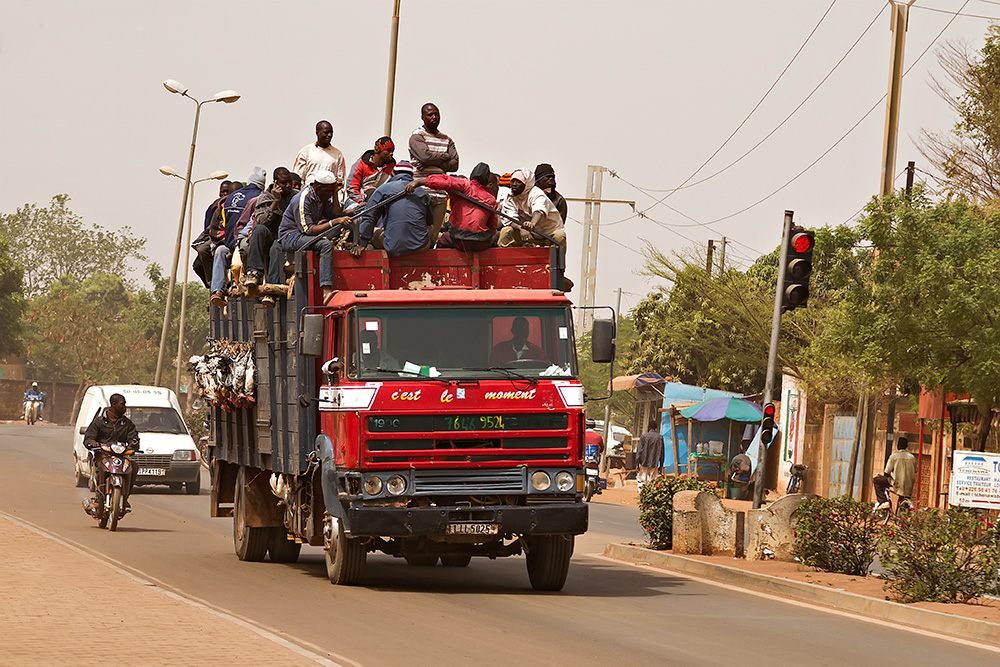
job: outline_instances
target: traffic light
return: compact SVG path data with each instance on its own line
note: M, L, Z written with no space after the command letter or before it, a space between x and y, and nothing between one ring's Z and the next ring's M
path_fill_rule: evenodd
M763 412L760 435L761 443L766 446L770 443L773 437L775 424L774 420L775 414L775 405L772 403L768 403L763 407Z
M804 229L800 227L792 227L786 257L785 272L781 308L782 312L806 306L809 295L809 279L812 272L812 255L815 243L813 231Z

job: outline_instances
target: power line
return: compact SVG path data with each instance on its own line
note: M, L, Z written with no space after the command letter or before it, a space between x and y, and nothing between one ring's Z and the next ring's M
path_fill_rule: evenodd
M755 144L734 160L719 170L704 178L689 184L685 181L681 186L667 190L659 190L641 187L630 183L634 188L652 198L649 192L668 192L667 196L679 190L690 188L705 182L723 173L743 160L772 136L792 118L811 98L834 73L850 54L873 26L889 3L888 2L881 7L865 29L832 68L820 81L783 120ZM649 208L663 203L665 197ZM612 177L619 177L613 170Z
M1000 21L1000 17L963 13L962 10L955 11L937 8L913 4L912 7L929 11L957 16L985 19L989 20ZM988 4L1000 4L1000 3L992 2ZM979 0L983 2L987 0Z

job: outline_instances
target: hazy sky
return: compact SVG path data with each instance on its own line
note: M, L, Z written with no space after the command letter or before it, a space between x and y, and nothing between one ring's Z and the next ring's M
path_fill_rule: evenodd
M0 0L0 212L68 192L73 210L89 221L113 228L128 225L147 240L150 259L170 267L182 195L182 181L157 173L162 164L184 173L195 104L162 88L163 79L179 79L199 100L231 88L243 95L236 104L204 104L193 177L224 169L244 181L253 166L290 166L297 151L313 139L314 122L325 117L336 127L334 142L350 164L382 134L392 0L172 1ZM433 100L442 110L441 128L456 140L463 174L481 160L500 172L551 162L564 197L582 197L588 164L604 165L623 178L604 177L604 197L634 200L644 210L656 200L631 186L662 190L680 185L720 146L759 101L831 6L830 0L601 1L583 0L402 0L393 136L404 158L407 135L418 125L420 104ZM837 0L797 58L747 123L691 183L725 168L768 134L832 71L825 83L779 130L728 171L678 192L639 219L624 205L603 206L597 302L612 305L614 288L623 287L627 309L654 284L636 274L644 239L668 252L728 236L729 260L745 266L778 243L783 210L790 208L807 227L848 222L878 188L889 55L889 10L884 0ZM1000 18L998 0L919 0L911 12L905 64L912 65L951 20L937 43L961 39L979 48L992 16ZM955 123L948 108L929 88L930 75L940 71L931 47L904 80L897 173L912 159L927 170L913 144L921 128L946 130ZM581 224L569 221L569 277L579 279ZM196 189L196 227L216 191L215 182ZM875 110L814 166L807 168L876 106ZM803 172L790 185L760 204L734 216ZM583 220L583 204L570 203L570 217Z

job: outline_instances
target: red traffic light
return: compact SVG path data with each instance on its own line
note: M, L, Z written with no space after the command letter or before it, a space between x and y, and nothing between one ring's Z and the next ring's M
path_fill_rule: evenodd
M764 406L763 411L763 415L765 418L769 418L773 419L775 415L776 409L774 403L769 403Z
M813 248L814 240L811 235L804 233L797 233L792 240L792 247L796 253L804 253L808 252Z

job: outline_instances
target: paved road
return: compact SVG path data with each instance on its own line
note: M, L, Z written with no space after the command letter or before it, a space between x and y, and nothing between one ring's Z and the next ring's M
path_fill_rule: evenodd
M535 593L529 587L523 559L478 560L466 569L409 567L400 559L371 555L362 587L334 587L327 582L321 550L306 547L298 564L240 563L233 554L230 520L208 518L207 495L196 497L154 488L139 489L132 499L133 511L114 534L100 530L79 506L87 491L73 486L69 428L44 425L0 424L0 510L41 527L63 539L128 566L155 582L303 643L347 658L366 667L389 665L629 665L863 665L946 664L950 666L995 664L997 653L918 634L597 558L607 540L641 539L632 509L596 503L592 507L591 531L579 540L567 584L562 594Z

